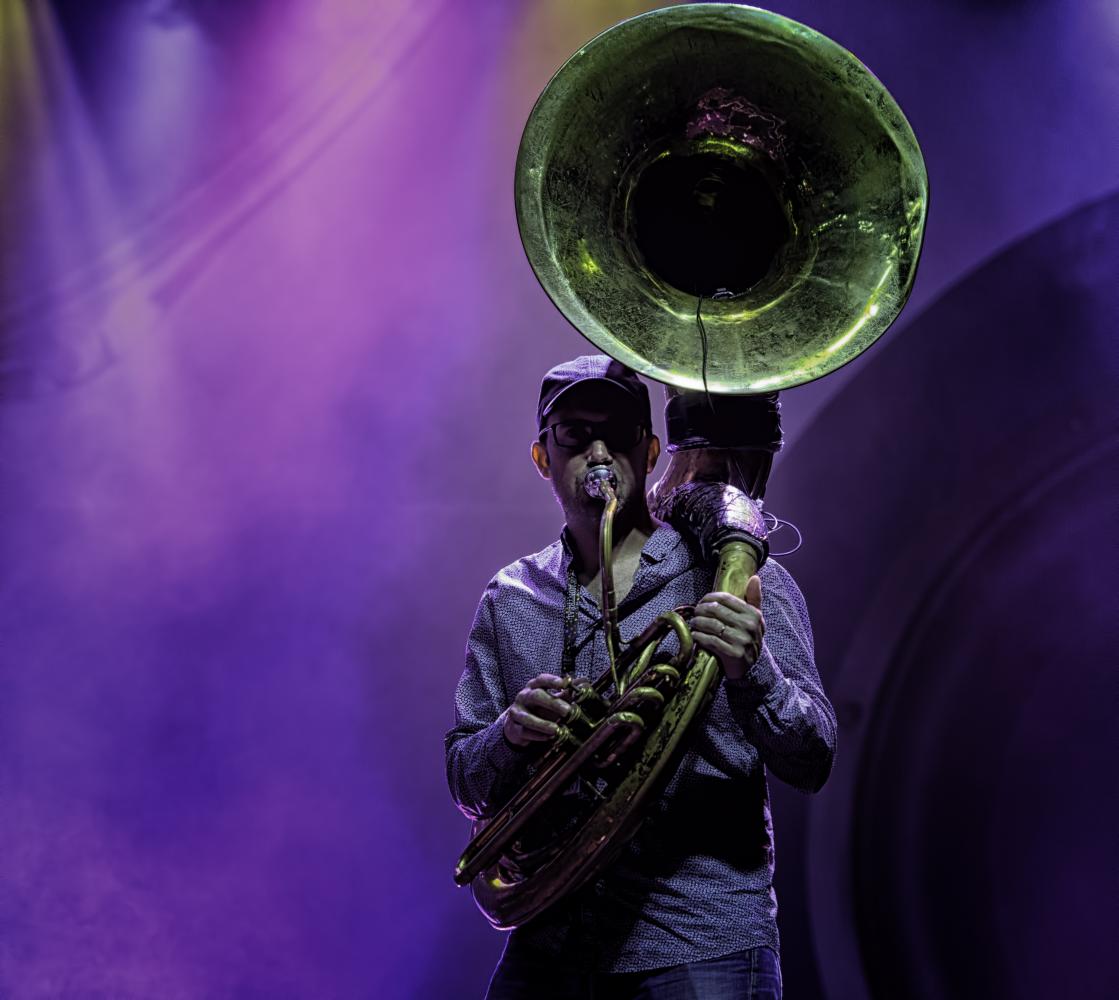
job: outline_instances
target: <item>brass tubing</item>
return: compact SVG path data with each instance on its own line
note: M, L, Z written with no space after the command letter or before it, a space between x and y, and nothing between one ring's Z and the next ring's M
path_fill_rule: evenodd
M741 542L728 542L719 551L719 564L713 585L715 591L722 591L744 597L748 581L756 572L758 563L757 554L753 547Z
M606 501L600 522L599 552L601 587L600 604L602 613L604 636L613 683L618 694L622 693L622 680L616 667L621 645L612 570L612 526L618 503L616 494L608 479L598 480L598 491Z
M716 657L700 650L657 721L647 730L646 743L631 770L610 793L610 802L599 809L558 856L533 877L529 893L521 885L506 882L492 866L514 834L553 792L566 786L581 765L586 763L623 721L634 726L645 724L635 712L613 712L596 727L596 732L566 760L554 761L546 755L540 771L467 849L456 871L456 882L465 883L472 875L476 902L494 927L505 930L523 924L560 898L582 886L603 868L639 826L645 807L657 795L674 770L686 746L686 737L711 701L721 673ZM721 546L713 588L744 596L747 582L757 569L758 556L752 546L733 540ZM606 671L595 686L609 678ZM478 839L486 842L483 856ZM489 828L504 826L500 834ZM635 654L632 644L625 656ZM544 770L549 776L541 781Z
M646 724L639 714L619 709L597 725L591 736L568 756L551 769L544 780L532 782L525 790L531 789L532 795L518 795L517 800L531 800L533 808L506 809L500 831L495 831L487 839L485 830L471 842L456 868L454 879L460 885L467 884L486 867L497 860L506 846L545 801L568 786L580 768L596 754L619 729L643 728Z

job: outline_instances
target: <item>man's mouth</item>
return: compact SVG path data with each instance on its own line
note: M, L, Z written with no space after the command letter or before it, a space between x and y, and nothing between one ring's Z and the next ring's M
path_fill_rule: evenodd
M588 495L597 499L606 499L605 487L609 487L610 492L616 491L618 485L617 476L611 467L603 465L594 465L589 468L583 478L582 484L585 491Z

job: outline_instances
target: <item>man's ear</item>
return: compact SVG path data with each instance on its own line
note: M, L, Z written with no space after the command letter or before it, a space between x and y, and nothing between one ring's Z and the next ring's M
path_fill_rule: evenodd
M538 438L532 443L531 450L531 457L541 477L546 480L550 480L551 476L550 461L545 447Z
M647 456L647 462L646 475L651 474L653 471L660 454L660 443L659 439L656 435L650 434Z

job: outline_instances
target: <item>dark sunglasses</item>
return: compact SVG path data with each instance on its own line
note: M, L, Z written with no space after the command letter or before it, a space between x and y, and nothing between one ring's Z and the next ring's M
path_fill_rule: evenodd
M647 429L642 424L625 421L611 421L595 422L583 420L565 420L551 425L539 434L542 444L550 430L553 442L559 447L568 450L582 450L595 440L602 440L611 451L626 451L636 446L642 439Z

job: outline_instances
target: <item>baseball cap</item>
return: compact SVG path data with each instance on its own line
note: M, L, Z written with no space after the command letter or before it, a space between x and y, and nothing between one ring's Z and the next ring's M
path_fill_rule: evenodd
M575 386L588 381L598 381L614 386L629 397L647 426L651 426L651 415L648 389L634 371L606 355L582 356L555 366L546 373L541 384L537 415L539 429L543 429L547 418L562 396Z

